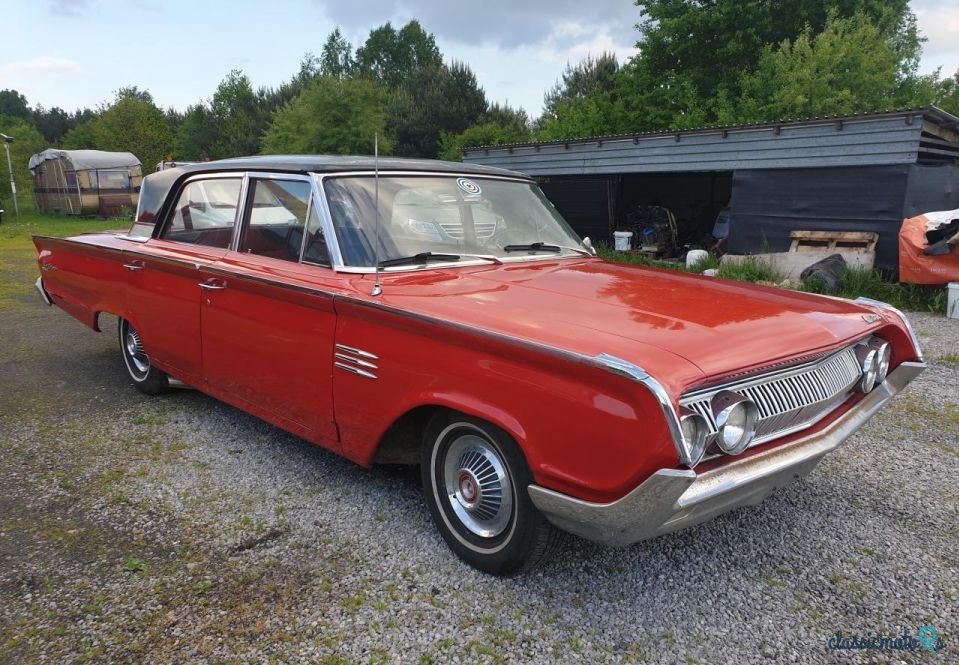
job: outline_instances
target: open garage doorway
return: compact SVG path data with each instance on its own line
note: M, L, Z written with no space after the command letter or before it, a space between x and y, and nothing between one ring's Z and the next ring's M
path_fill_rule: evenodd
M675 222L676 229L675 248L665 254L679 255L688 247L710 248L715 242L712 234L718 214L730 205L732 186L732 172L704 172L700 173L654 174L634 174L619 176L619 191L617 199L616 218L617 228L642 232L642 227L654 224L664 217L664 213L657 214L658 210L668 211ZM638 238L633 242L636 247L642 242L642 238Z
M729 205L732 188L732 172L630 174L599 176L560 176L537 179L545 194L580 236L590 236L594 241L612 245L612 233L617 230L634 230L638 234L633 246L640 247L642 230L665 218L671 218L676 225L675 247L664 254L680 255L687 246L710 248L714 242L712 233L718 214ZM668 211L663 214L654 209Z

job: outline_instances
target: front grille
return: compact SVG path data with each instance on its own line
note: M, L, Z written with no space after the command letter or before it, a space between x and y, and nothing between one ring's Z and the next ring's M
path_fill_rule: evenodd
M861 375L861 367L857 360L854 349L850 347L816 362L758 377L700 391L684 396L679 402L705 418L713 435L718 430L710 405L713 396L723 390L735 391L754 401L760 413L752 446L810 427L826 416L849 397Z
M478 239L488 239L493 235L496 229L496 222L474 222L474 228ZM439 223L444 232L452 238L458 240L462 240L464 236L463 225L457 222L455 223Z

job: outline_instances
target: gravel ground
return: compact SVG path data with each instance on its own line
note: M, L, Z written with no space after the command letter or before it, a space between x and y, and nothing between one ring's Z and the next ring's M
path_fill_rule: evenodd
M911 388L807 478L754 507L739 509L707 524L624 549L607 549L573 538L555 562L522 578L491 579L458 562L431 526L414 471L396 468L363 469L191 390L151 399L136 393L124 374L110 319L99 336L58 311L16 297L0 308L0 617L0 663L227 662L413 663L592 662L710 663L797 662L959 662L959 512L956 479L959 471L959 322L928 315L913 315L931 367ZM827 651L827 642L838 630L861 635L912 633L925 623L937 626L947 646L938 654Z

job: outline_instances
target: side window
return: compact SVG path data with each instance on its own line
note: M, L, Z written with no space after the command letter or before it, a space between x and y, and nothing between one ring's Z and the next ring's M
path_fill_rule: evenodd
M311 191L310 182L267 179L258 179L251 181L247 219L238 250L242 252L295 262L299 260Z
M183 189L163 233L163 238L176 241L219 248L227 248L230 244L237 214L242 179L238 178L217 178L190 182Z
M302 261L326 266L330 266L330 260L325 235L318 210L318 205L315 200L311 210L306 234L307 236Z

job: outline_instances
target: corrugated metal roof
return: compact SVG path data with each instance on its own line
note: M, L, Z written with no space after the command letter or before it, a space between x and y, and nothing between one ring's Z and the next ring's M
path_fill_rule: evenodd
M502 145L465 149L464 160L468 163L506 168L536 176L591 175L626 173L728 171L743 169L795 168L908 164L920 161L959 159L959 118L932 107L735 126L714 127Z
M879 110L844 115L822 116L778 120L760 123L732 125L707 125L700 127L619 134L612 134L549 140L468 146L464 147L464 152L526 146L561 145L573 143L629 139L635 137L669 136L741 130L771 128L787 126L799 126L812 124L833 123L842 120L853 120L914 115L921 113L931 119L937 120L937 124L952 128L959 128L959 118L934 106L901 109Z

